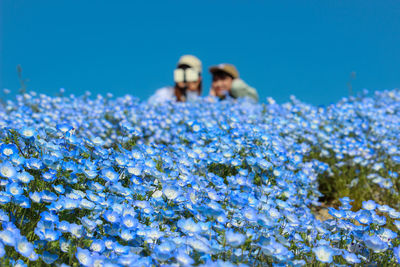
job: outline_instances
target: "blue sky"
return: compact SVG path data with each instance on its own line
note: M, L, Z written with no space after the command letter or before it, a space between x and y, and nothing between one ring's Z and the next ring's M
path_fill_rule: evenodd
M210 77L207 70L210 65L226 62L235 64L244 80L258 90L262 103L269 95L281 103L287 101L290 95L295 95L301 100L315 104L329 104L349 94L347 84L352 71L356 71L356 79L351 83L356 93L366 87L369 91L400 88L400 2L393 0L378 1L374 0L330 0L284 0L280 1L252 0L224 0L180 1L176 0L144 1L9 0L1 0L0 87L16 91L19 87L16 66L21 63L25 77L29 79L28 88L38 92L53 95L62 87L69 93L80 94L87 90L95 94L111 92L116 96L131 94L146 100L157 88L173 84L172 73L178 58L183 54L194 54L202 60L204 68L204 94L209 93Z

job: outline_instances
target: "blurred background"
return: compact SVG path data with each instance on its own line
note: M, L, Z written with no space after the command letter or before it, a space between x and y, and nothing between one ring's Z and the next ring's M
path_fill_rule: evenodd
M400 0L377 1L373 0L287 0L277 1L255 0L204 0L200 1L158 0L138 1L0 0L0 89L7 88L14 94L20 87L16 66L20 64L28 90L54 95L63 87L66 93L80 95L86 91L103 94L110 92L117 96L131 94L145 100L158 88L173 84L173 71L180 56L184 54L194 54L203 61L203 94L208 95L211 80L207 69L211 65L225 62L235 64L243 79L258 90L261 102L265 102L266 97L271 97L280 103L288 101L291 94L299 99L317 105L323 105L335 102L341 98L361 91L365 88L371 91L398 88L400 83Z

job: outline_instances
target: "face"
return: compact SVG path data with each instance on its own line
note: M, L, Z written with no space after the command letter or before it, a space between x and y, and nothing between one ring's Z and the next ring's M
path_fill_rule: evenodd
M199 86L201 82L201 77L199 77L198 81L194 82L178 82L177 85L178 87L183 88L186 86L187 86L187 90L190 91L198 91Z
M222 72L220 73L215 73L213 76L213 80L211 85L211 89L215 92L216 96L221 97L226 96L226 94L230 92L232 86L233 78L227 74Z

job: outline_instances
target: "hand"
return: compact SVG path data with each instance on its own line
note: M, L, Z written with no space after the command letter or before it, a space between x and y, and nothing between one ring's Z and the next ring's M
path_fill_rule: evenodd
M211 87L209 95L212 96L216 96L216 93L214 89L212 88Z

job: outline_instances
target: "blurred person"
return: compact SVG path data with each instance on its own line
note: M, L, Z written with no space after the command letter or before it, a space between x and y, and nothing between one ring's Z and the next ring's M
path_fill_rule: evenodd
M234 65L230 64L223 63L215 66L210 67L209 70L212 76L212 82L210 91L210 95L220 97L218 98L223 99L229 96L235 98L241 98L243 97L252 99L258 102L258 94L255 88L251 87L239 78L239 73Z
M175 86L173 87L170 86L161 88L156 91L154 95L149 98L149 102L157 103L169 101L174 101L183 102L195 99L201 95L202 91L202 64L200 60L196 57L192 55L182 55L177 64L177 67L174 71L174 78Z

